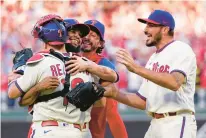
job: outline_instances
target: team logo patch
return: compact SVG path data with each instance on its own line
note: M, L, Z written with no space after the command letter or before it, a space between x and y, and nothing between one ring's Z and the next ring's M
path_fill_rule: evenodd
M62 37L62 30L60 28L58 31L59 37Z

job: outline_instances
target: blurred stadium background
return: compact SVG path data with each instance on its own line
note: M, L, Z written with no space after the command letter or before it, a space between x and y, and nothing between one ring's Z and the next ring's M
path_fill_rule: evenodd
M115 49L119 47L125 48L130 51L138 64L145 65L151 53L155 51L155 48L147 48L144 43L145 38L143 33L144 25L137 22L137 17L147 17L153 9L166 9L174 15L176 22L176 39L181 40L191 45L197 57L198 71L197 69L196 92L195 96L196 116L198 123L198 138L206 138L206 124L204 125L206 118L206 36L206 2L204 1L150 1L99 1L95 0L87 1L38 1L24 0L20 1L14 0L8 0L6 1L1 1L1 49L0 53L1 65L1 126L2 138L26 138L27 133L31 120L31 116L27 114L27 109L19 107L15 100L8 99L7 94L7 74L11 71L12 63L12 51L17 51L22 49L19 43L20 43L26 47L30 47L35 53L41 49L41 42L33 39L30 33L35 22L42 16L51 13L55 13L65 18L67 17L76 19L83 22L89 19L96 19L104 23L106 28L105 39L106 37L106 46L103 53L106 56L115 64L120 76L120 80L118 83L119 88L127 90L131 92L136 92L141 84L141 78L127 71L125 67L116 63L114 55ZM142 138L148 127L150 118L144 112L119 104L119 110L125 122L129 136L129 138ZM107 130L106 138L110 138L112 137L108 129Z

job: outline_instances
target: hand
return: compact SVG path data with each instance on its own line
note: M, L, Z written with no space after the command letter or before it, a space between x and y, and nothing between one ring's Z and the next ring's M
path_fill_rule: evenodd
M104 93L104 97L115 98L117 96L118 92L119 92L117 87L113 84L110 84L112 85L108 85L107 87L104 87L106 91Z
M60 82L58 78L58 77L49 76L49 77L44 78L42 81L37 84L38 85L38 89L40 89L37 91L45 91L43 90L53 89L57 88L59 86Z
M66 70L68 74L74 75L78 73L79 72L81 72L86 71L89 66L89 61L86 59L82 57L74 56L72 56L71 59L72 60L70 60L65 63L66 67Z
M9 72L8 79L9 84L12 80L13 81L22 76L22 75L15 73L18 71L16 70L12 71L10 74Z
M138 66L135 62L132 57L129 53L129 52L124 49L120 48L116 53L116 57L117 61L118 62L125 65L129 71L134 72L136 67Z

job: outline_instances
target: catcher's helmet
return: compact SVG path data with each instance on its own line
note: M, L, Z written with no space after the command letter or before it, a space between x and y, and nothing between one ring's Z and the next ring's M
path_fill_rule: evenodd
M32 35L36 38L38 38L47 43L50 45L63 45L66 41L66 29L63 23L63 19L60 16L52 14L51 14L44 16L37 22L32 31Z
M65 25L67 31L69 31L71 29L75 29L76 28L81 32L82 36L80 37L84 37L89 33L90 29L87 25L79 23L77 20L73 19L67 19L69 18L62 20L64 21L64 25Z

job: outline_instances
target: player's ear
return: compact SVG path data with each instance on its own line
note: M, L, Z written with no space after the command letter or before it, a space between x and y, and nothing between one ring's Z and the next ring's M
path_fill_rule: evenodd
M163 33L164 35L168 34L168 33L170 29L170 28L166 26L164 27L163 28Z

